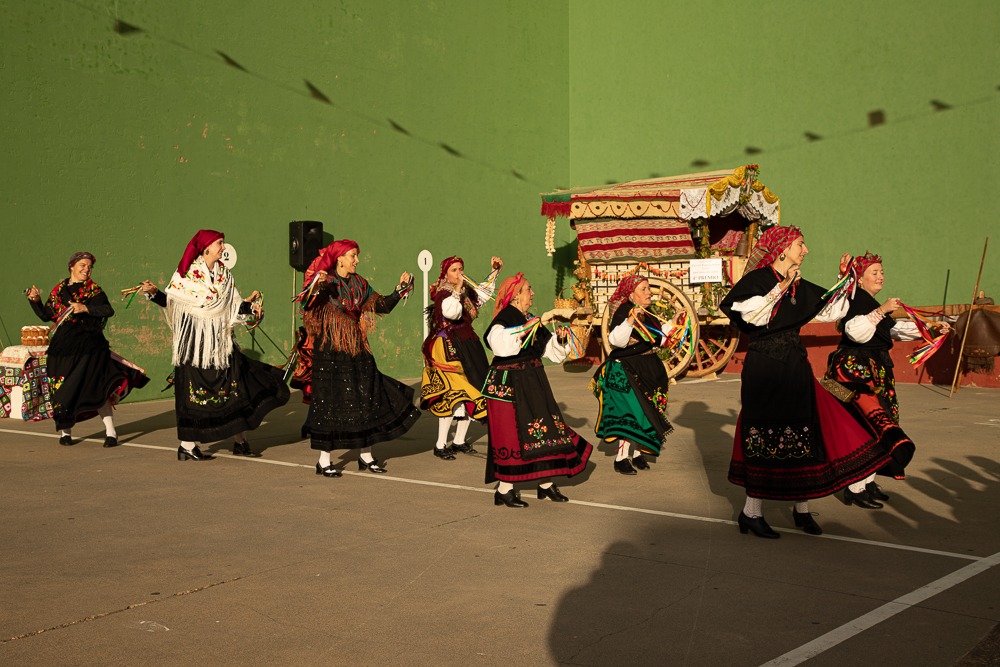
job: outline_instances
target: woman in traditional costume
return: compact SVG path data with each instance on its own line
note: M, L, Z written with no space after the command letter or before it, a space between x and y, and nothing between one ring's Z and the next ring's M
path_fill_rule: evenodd
M842 331L841 343L829 358L828 377L848 389L853 395L846 405L852 415L879 437L884 447L892 452L891 459L876 473L898 479L905 479L905 468L914 455L915 445L899 426L899 411L890 352L894 340L908 341L921 339L916 323L907 320L895 321L889 315L900 306L899 298L891 298L881 305L875 298L884 287L884 275L881 256L867 252L852 260L846 270L856 275L857 287L847 312L838 324ZM868 509L883 508L881 501L890 499L875 481L875 472L867 477L848 486L844 491L845 503Z
M373 455L372 445L394 439L408 431L419 417L419 411L413 404L413 389L379 372L366 335L374 326L375 314L388 314L412 287L412 276L404 271L397 287L388 295L379 295L357 272L359 245L352 240L339 240L327 247L315 267L315 275L306 274L306 286L313 289L304 299L304 324L313 344L312 377L311 447L320 452L315 474L338 478L343 473L330 462L332 449L361 449L358 464L359 469L382 474L387 470Z
M38 287L33 285L26 293L33 310L41 320L56 322L47 352L47 375L52 392L53 416L56 428L60 433L59 445L74 445L71 433L72 427L78 422L100 415L105 427L106 434L103 447L114 447L119 444L113 418L113 407L127 396L132 389L144 387L148 379L139 368L112 353L103 332L106 321L115 314L106 294L90 277L96 259L90 252L76 252L69 259L68 266L70 275L55 286L43 305Z
M485 300L480 292L467 282L464 272L464 262L461 257L453 256L442 261L438 281L429 288L432 303L427 308L428 335L422 346L425 364L422 376L420 407L438 418L438 436L434 449L434 456L446 460L455 460L455 452L469 452L473 448L466 441L467 432L472 419L481 422L486 419L486 402L480 391L484 383L489 364L482 343L471 325ZM493 270L485 283L492 283L503 264L500 258L494 256L491 261ZM457 422L452 446L446 444L452 421Z
M246 321L253 314L260 317L259 304L253 303L260 295L256 290L246 299L241 298L229 269L220 261L224 251L224 235L215 230L200 230L190 241L166 290L152 295L150 300L166 306L173 337L172 354L178 438L181 442L177 452L177 460L208 460L214 456L202 452L196 443L208 443L234 436L233 455L259 457L246 440L245 432L257 428L268 413L288 402L289 392L280 369L249 358L241 352L235 340L233 326Z
M734 324L750 338L742 376L741 404L728 480L746 488L747 500L738 520L739 530L767 538L781 537L763 520L761 499L795 500L793 515L795 525L811 535L823 532L808 510L808 500L828 495L852 483L863 479L889 461L889 452L850 416L840 403L815 380L798 330L811 320L835 321L847 311L847 299L827 300L823 288L800 278L800 267L808 251L799 228L775 226L765 231L748 260L747 272L719 305Z
M613 349L595 375L595 393L599 401L599 413L595 431L598 436L607 442L619 442L613 469L624 475L637 475L636 469L648 470L650 466L642 454L658 456L666 438L674 429L666 416L669 381L664 365L656 353L668 340L669 332L659 330L663 325L647 311L653 301L647 277L631 274L621 279L609 301L608 312L611 316L608 341Z
M538 480L537 498L563 502L569 501L551 481L552 476L564 475L571 477L585 469L593 447L567 425L554 398L541 361L544 356L557 363L564 361L569 351L565 329L554 335L539 324L540 320L529 313L534 293L523 274L518 274L503 281L497 293L494 317L484 337L486 344L494 353L483 389L486 398L489 446L486 468L486 483L498 482L494 497L494 504L510 507L527 507L514 490L514 483Z

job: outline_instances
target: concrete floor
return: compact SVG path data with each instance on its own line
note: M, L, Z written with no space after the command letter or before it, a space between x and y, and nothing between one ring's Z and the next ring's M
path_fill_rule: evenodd
M788 505L765 501L765 516L783 535L775 542L738 534L734 521L743 504L743 492L725 480L741 386L735 377L718 380L681 382L671 390L674 436L652 470L629 478L613 473L610 447L600 446L585 474L558 483L573 502L562 505L534 500L533 488L523 490L528 509L495 508L483 478L483 454L442 462L430 454L437 423L425 415L405 438L375 447L389 474L359 473L348 452L345 477L330 480L313 474L314 454L297 436L305 412L296 395L249 439L264 459L230 458L230 442L212 445L219 459L177 463L172 400L124 405L116 413L121 448L103 449L99 422L86 422L73 435L89 439L72 447L59 447L51 423L0 422L0 665L797 665L997 665L1000 612L1000 390L964 388L952 399L939 387L900 385L904 427L919 447L906 482L882 481L891 499L881 512L847 507L833 497L811 503L826 534L811 537L793 529ZM586 387L591 373L556 366L548 372L570 423L593 442L594 399ZM470 429L480 453L485 450L485 428Z

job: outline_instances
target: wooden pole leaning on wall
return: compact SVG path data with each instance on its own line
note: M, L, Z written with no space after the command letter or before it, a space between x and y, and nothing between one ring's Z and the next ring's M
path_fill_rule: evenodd
M960 383L960 378L964 347L975 309L975 301L978 295L988 244L989 237L986 237L975 288L970 303L969 315L967 318L965 328L963 332L954 374L949 394L949 399L956 392Z

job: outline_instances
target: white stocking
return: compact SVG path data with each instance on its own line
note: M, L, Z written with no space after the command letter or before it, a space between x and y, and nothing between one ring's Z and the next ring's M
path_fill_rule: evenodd
M196 445L193 441L181 441L180 444L186 451L191 452L193 451Z
M469 419L465 419L457 422L454 439L454 443L460 445L465 443L467 434L471 420Z
M505 482L500 481L498 484L496 491L502 495L504 495L512 491L513 491L514 487L513 483Z
M762 517L762 500L758 498L754 498L747 496L743 514L749 518Z
M858 494L864 492L867 480L862 480L849 485L848 488L851 493Z
M626 440L622 439L619 446L615 461L618 462L627 459L630 445Z
M360 457L364 462L369 464L375 461L372 451L372 447L366 447L361 450Z
M321 451L319 455L318 465L322 468L330 467L331 463L331 452Z
M447 443L447 439L450 427L453 421L453 417L449 416L450 417L443 417L439 418L439 429L437 442L435 444L435 448L440 449L444 449Z
M794 511L799 514L805 514L809 513L808 501L799 501L794 503Z
M113 419L113 409L111 403L107 402L98 409L98 414L101 418L106 430L106 436L116 438L117 435Z

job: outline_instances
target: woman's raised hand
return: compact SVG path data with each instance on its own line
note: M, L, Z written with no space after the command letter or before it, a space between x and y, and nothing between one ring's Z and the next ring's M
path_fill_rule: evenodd
M879 308L887 315L891 313L900 307L900 299L893 297L886 300Z
M853 258L849 253L844 253L841 258L839 268L839 276L842 277L847 273L850 264Z
M27 298L31 301L36 302L40 302L40 293L38 289L35 285L33 285L25 291Z

